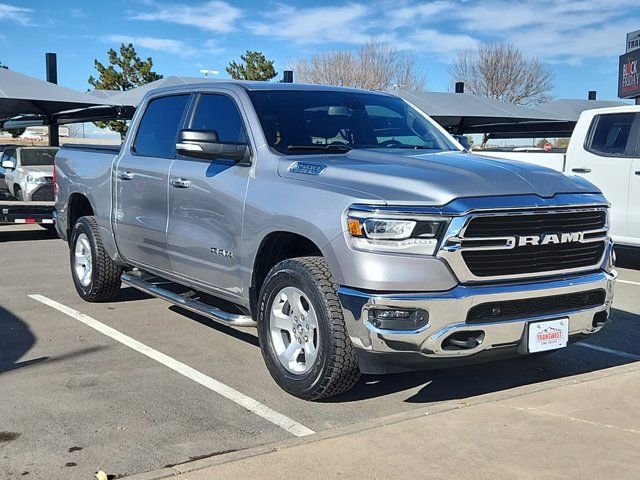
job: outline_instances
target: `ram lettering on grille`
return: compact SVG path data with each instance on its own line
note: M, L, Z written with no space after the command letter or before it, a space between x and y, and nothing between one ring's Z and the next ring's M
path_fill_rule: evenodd
M539 245L558 244L565 243L582 242L584 237L584 232L570 232L568 233L548 234L542 235L520 236L517 243L518 246Z

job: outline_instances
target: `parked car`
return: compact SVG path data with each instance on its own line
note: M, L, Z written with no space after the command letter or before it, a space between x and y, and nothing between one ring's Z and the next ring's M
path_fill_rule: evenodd
M566 155L550 153L525 153L479 152L480 155L520 160L550 167L568 174L582 176L597 185L611 203L611 235L617 245L640 247L640 105L625 106L586 110L580 116L570 140Z
M78 294L87 301L111 301L119 295L121 282L232 326L256 326L265 363L276 382L290 394L314 401L344 392L355 385L361 373L385 373L478 362L556 350L600 330L608 320L616 275L608 229L608 203L596 186L583 179L533 165L479 157L469 153L430 118L395 96L342 88L259 82L217 82L162 88L148 93L136 112L122 148L64 145L56 156L58 234L69 243L71 272Z
M54 147L25 147L18 146L5 148L0 159L0 164L5 170L5 179L6 187L17 200L24 201L53 201L54 196L53 185L53 168L54 158L58 148Z

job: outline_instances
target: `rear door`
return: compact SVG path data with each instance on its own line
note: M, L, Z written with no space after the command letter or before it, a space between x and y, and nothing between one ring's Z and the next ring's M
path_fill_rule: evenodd
M123 147L123 152L116 166L115 178L115 210L114 214L117 245L122 256L136 265L153 267L157 269L168 270L170 265L166 248L167 196L169 169L175 157L175 145L178 131L182 126L187 105L190 98L190 94L179 94L154 98L147 105L132 141Z
M226 159L206 160L178 155L170 169L169 212L167 235L172 271L212 287L217 291L231 297L241 294L239 263L244 199L251 169ZM195 101L195 109L187 128L201 130L215 130L221 142L247 143L247 135L243 118L235 98L223 93L200 94Z
M610 224L612 236L627 236L629 231L627 214L629 202L629 181L640 120L640 116L633 112L602 114L594 116L587 134L583 149L575 150L580 154L568 155L566 172L582 176L599 187L611 204Z

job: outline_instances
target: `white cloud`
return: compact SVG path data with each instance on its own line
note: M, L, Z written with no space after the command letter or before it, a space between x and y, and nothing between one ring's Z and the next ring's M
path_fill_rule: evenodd
M161 4L151 3L150 6L152 10L148 12L137 12L132 15L131 19L150 21L161 21L196 27L205 30L221 33L225 33L234 30L236 21L243 16L243 11L224 1L219 0L215 0L197 5L175 4Z
M624 33L638 27L637 20L640 16L640 7L623 0L481 0L438 0L427 2L420 0L380 0L375 2L361 3L348 2L332 6L312 7L300 7L278 3L261 13L262 20L247 24L247 28L255 35L310 45L336 44L355 45L371 40L384 41L404 50L434 54L449 61L461 49L474 46L477 41L507 41L522 49L527 54L535 55L546 61L576 65L590 58L602 58L619 55L624 47Z
M355 44L362 43L372 37L365 32L368 28L365 18L374 8L354 3L349 3L341 6L300 8L277 3L275 11L264 13L265 21L249 23L247 27L256 35L261 35L293 41L305 44L318 44L332 42Z
M0 20L7 20L12 21L24 26L30 26L34 25L31 16L33 10L28 8L18 7L12 5L0 3Z
M194 49L179 40L151 37L136 37L124 35L113 34L103 38L103 41L119 43L132 43L133 45L154 50L186 55L193 55Z
M409 45L413 45L414 49L443 54L451 54L463 49L472 47L477 44L477 40L471 36L466 34L454 34L446 33L433 29L420 29L410 34L409 39Z

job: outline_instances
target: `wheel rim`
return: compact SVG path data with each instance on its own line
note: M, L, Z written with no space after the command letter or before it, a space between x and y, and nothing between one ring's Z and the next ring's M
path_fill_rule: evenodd
M90 243L86 234L80 233L77 238L75 243L74 258L74 268L76 277L82 286L86 287L91 283L92 267L92 260Z
M270 321L269 330L274 350L279 361L284 368L291 373L298 374L304 374L312 368L317 359L319 343L319 332L317 316L315 311L307 296L298 288L289 286L280 290L274 298L270 310Z

